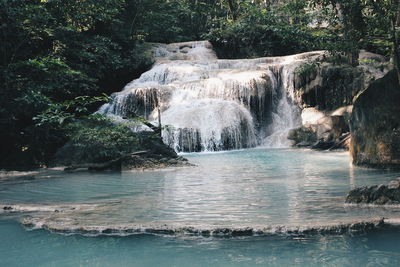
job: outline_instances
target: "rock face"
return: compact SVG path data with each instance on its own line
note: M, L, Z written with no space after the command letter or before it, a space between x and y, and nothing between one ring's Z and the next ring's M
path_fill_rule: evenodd
M357 67L352 67L344 64L338 65L330 63L328 58L320 58L321 62L307 63L304 67L300 67L296 74L294 81L295 85L295 98L299 106L302 110L302 126L291 131L289 135L289 139L293 140L296 146L305 147L309 147L317 149L349 149L350 143L349 127L353 101L359 93L363 91L374 81L382 77L388 72L390 65L382 56L364 51L361 51L359 58L361 64Z
M371 82L384 76L389 70L390 65L381 55L370 53L365 51L361 51L359 57L360 65L356 67L352 67L347 65L338 65L326 62L329 59L323 59L323 62L313 68L309 68L309 71L298 71L294 81L296 94L297 102L308 107L316 107L320 110L331 111L339 108L343 106L352 105L354 97L361 91L368 87Z
M310 147L316 149L337 149L348 148L348 141L347 143L349 129L348 122L348 112L351 112L351 106L342 107L331 113L326 113L314 108L307 108L303 109L301 117L302 117L302 127L290 131L288 137L289 139L294 141L296 147Z
M395 71L390 71L387 75L371 84L366 90L359 94L353 105L353 111L350 122L350 130L352 135L352 139L350 149L354 164L375 167L400 167L400 86Z
M350 191L346 198L346 203L361 204L374 204L379 205L388 204L400 204L400 178L396 178L398 179L392 181L386 185L376 185L368 187L364 187L356 188Z

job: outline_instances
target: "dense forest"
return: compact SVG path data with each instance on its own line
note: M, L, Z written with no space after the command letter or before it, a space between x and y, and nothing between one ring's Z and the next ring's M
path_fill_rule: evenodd
M81 139L85 142L104 144L114 142L121 146L132 138L121 125L117 130L104 117L91 115L103 103L109 100L108 96L151 67L153 61L148 42L166 43L208 39L213 45L219 58L249 58L267 56L279 56L315 50L329 50L337 64L358 65L358 51L362 49L381 54L399 65L398 39L400 20L400 0L286 0L282 1L264 0L94 0L0 0L0 168L12 169L44 166L48 165L57 149L71 138ZM107 127L98 127L99 123Z

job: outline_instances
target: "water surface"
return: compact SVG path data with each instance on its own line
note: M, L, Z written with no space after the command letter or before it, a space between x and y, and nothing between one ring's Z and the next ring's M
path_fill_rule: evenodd
M95 173L82 172L72 173L54 172L33 180L3 181L0 185L0 203L9 205L21 211L17 212L1 211L0 216L0 254L9 266L30 264L49 266L78 265L101 266L125 265L136 266L198 266L211 265L216 266L235 265L239 266L268 265L364 265L396 265L400 262L399 229L393 226L353 233L285 235L285 229L306 229L338 225L380 217L399 219L400 208L394 207L388 208L345 206L344 201L345 194L353 187L385 183L400 176L398 172L350 167L347 152L321 152L305 150L253 149L220 153L201 153L184 155L198 167L162 170L113 173ZM127 236L126 229L179 229L188 227L201 230L250 228L255 229L269 228L269 234L261 236L215 236L180 233L136 234ZM25 230L19 221L27 221L32 224ZM280 228L279 235L272 230Z

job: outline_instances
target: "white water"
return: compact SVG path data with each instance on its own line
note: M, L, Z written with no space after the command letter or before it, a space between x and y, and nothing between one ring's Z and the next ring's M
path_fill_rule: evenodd
M294 103L294 70L303 62L319 56L323 52L313 52L283 57L231 60L218 60L210 43L206 41L154 45L155 64L152 69L144 73L137 79L128 84L122 91L113 95L113 101L101 107L100 112L120 120L126 117L142 116L156 124L158 123L158 108L160 108L162 124L166 126L162 132L164 141L177 151L191 152L196 151L213 151L253 147L262 144L269 147L288 147L291 143L286 139L288 130L299 125L299 111ZM141 126L135 130L146 128Z

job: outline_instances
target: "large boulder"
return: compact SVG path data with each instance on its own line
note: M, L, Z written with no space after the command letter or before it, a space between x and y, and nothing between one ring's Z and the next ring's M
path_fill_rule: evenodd
M309 147L322 150L329 149L347 149L348 145L345 140L348 136L349 128L348 124L347 113L351 111L351 106L346 106L338 109L331 113L323 112L315 108L304 108L301 115L302 121L302 127L290 130L287 138L294 141L295 146L300 147Z
M326 59L318 59L322 62L312 63L305 63L308 68L301 66L296 69L294 78L295 94L295 101L302 107L317 107L319 110L332 111L343 106L352 105L355 96L369 86L370 83L377 79L381 78L389 71L391 64L385 60L383 56L361 50L359 57L360 66L354 67L344 64L336 64L330 63L329 55Z
M350 149L354 164L375 167L400 167L400 85L394 70L387 73L384 77L373 82L367 89L360 93L354 102L352 115L350 121L350 128L352 139Z

